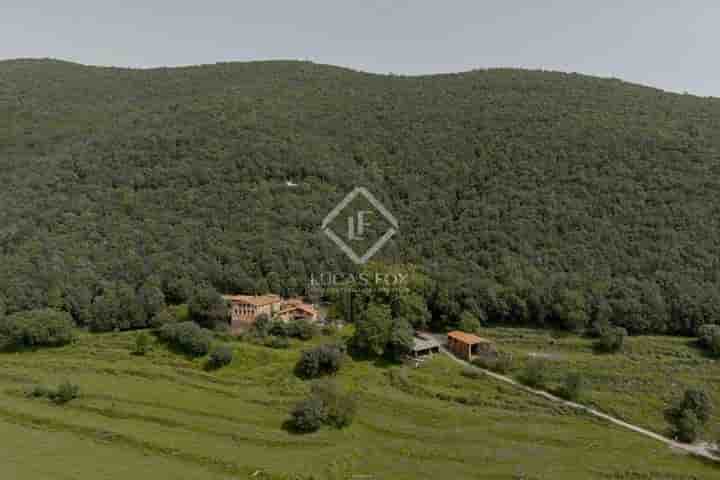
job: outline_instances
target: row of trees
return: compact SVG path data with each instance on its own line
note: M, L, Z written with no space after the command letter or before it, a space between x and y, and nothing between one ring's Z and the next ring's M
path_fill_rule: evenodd
M716 285L697 279L681 279L673 275L659 273L654 280L642 280L632 277L593 277L564 273L548 274L525 261L515 258L505 258L491 268L470 272L465 276L452 272L431 272L432 286L425 294L433 328L440 329L459 324L465 312L469 312L483 323L495 324L528 325L576 330L592 329L599 325L613 325L624 328L631 334L659 333L693 335L701 325L720 323L720 290Z
M402 273L409 274L405 285L386 288L382 285L351 285L326 295L333 303L336 316L353 320L362 334L357 339L356 347L377 355L402 356L412 329L428 328L441 331L452 327L474 332L481 325L499 324L561 328L576 331L594 331L622 326L629 334L659 333L696 335L700 326L720 322L720 292L701 282L677 282L669 277L662 281L639 280L631 278L590 279L572 274L545 275L528 263L515 259L505 258L492 269L484 269L466 276L404 264L387 265L373 264L365 268L364 273L384 275ZM229 322L228 307L216 288L207 284L195 285L180 297L171 282L164 281L158 276L152 275L137 285L121 281L103 285L93 296L88 289L52 289L48 294L49 308L68 313L77 325L96 331L126 330L160 326L168 320L163 315L165 307L181 298L187 302L191 319L209 330ZM275 327L271 335L296 336L295 332L281 332ZM0 316L7 310L0 299ZM307 294L317 296L311 289Z

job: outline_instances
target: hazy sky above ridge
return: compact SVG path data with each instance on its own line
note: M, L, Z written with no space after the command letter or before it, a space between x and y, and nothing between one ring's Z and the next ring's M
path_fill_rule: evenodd
M648 0L624 1L548 0L544 2L515 0L491 1L366 0L349 2L340 0L292 1L266 0L259 2L220 0L193 2L158 0L126 0L114 3L85 0L30 0L24 1L4 0L0 13L0 59L51 57L87 64L138 67L170 66L233 61L276 59L299 59L343 66L376 73L421 74L463 71L477 68L512 67L568 71L621 79L673 91L720 97L720 63L717 52L720 41L720 2L708 0L686 1Z

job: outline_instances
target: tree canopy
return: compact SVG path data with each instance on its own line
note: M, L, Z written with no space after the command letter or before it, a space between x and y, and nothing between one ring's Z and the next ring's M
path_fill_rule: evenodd
M165 302L186 302L198 285L225 292L301 294L312 272L351 269L351 264L319 230L323 218L354 186L366 186L399 219L400 231L377 255L381 261L415 263L428 272L431 282L423 292L424 306L416 299L393 307L395 316L412 311L408 322L440 328L457 323L465 310L484 322L556 324L575 329L603 319L634 332L693 333L699 325L717 323L720 310L718 220L720 176L720 101L667 93L619 81L572 74L501 69L422 77L374 75L304 62L227 63L189 68L136 70L89 67L58 61L0 61L0 171L4 180L0 196L0 302L8 313L49 307L69 312L78 323L102 329L144 326Z

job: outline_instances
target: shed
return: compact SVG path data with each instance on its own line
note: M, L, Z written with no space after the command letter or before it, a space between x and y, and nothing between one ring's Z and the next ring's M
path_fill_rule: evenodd
M484 354L495 352L495 348L493 342L487 339L468 333L460 331L452 331L448 333L448 348L457 356L470 361L475 355Z
M412 351L412 355L416 357L440 352L440 345L438 341L429 334L421 332L416 332L414 336L414 341Z

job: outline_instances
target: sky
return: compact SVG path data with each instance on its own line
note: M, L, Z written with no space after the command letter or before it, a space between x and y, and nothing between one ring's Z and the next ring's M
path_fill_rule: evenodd
M512 67L566 71L615 78L677 92L720 97L720 3L716 0L602 0L502 0L412 0L335 0L277 1L207 0L203 2L178 0L125 0L111 3L94 0L2 0L0 11L0 59L25 58L56 58L85 64L141 68L269 59L297 59L349 67L367 72L415 75L464 71L479 68Z

